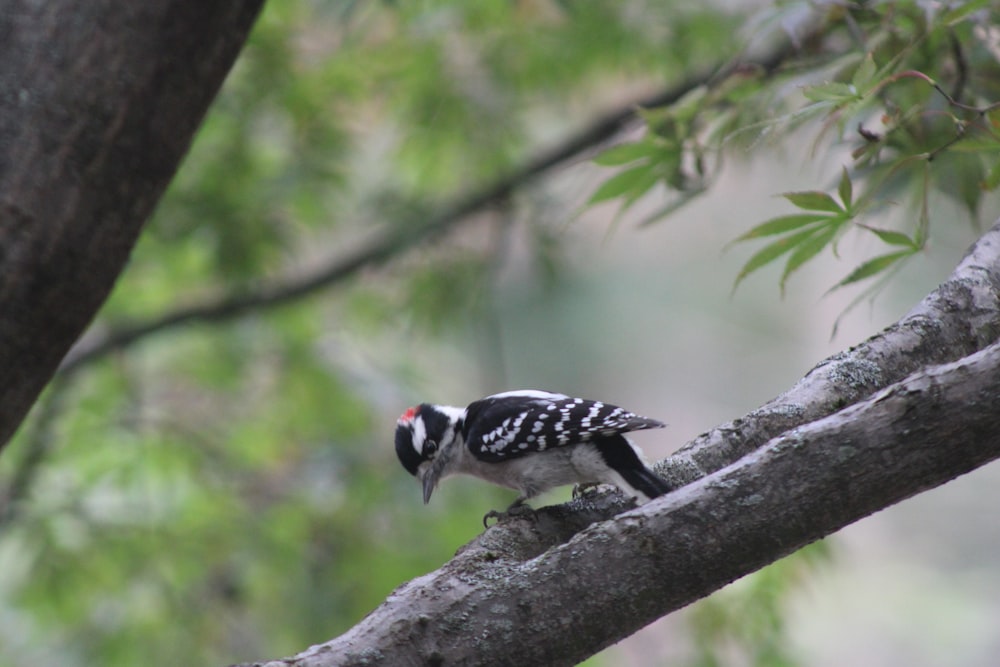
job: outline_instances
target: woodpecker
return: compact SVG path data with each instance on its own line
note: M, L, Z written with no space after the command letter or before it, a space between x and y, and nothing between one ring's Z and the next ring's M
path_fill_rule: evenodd
M633 496L641 503L669 492L671 487L647 467L639 449L622 434L632 431L665 427L664 422L639 416L615 405L540 390L516 390L488 396L463 408L424 403L407 409L398 419L395 436L396 453L403 467L422 482L425 505L441 479L458 474L471 475L495 484L517 490L520 494L506 512L511 512L533 497L555 487L571 484L585 485L610 484ZM504 513L490 512L484 519L503 516Z

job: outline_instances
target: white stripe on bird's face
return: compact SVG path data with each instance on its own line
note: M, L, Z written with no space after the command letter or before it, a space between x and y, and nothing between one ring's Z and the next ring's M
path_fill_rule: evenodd
M426 427L422 418L418 415L412 422L412 432L413 434L412 441L414 449L422 456L424 456L424 445L426 441Z

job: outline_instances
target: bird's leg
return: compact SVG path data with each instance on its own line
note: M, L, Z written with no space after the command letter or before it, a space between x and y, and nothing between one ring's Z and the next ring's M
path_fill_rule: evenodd
M496 519L498 523L514 518L518 518L535 519L535 510L526 504L527 496L521 496L514 501L505 511L499 512L495 510L491 510L483 516L483 526L489 528L488 519Z

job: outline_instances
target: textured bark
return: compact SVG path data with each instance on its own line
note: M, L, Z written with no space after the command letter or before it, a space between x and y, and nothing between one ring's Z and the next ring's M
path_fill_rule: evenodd
M821 363L790 390L759 410L699 438L659 466L673 481L687 485L643 507L622 513L621 497L610 495L539 510L536 521L511 521L487 530L437 571L401 586L379 607L344 635L290 658L255 665L315 667L341 665L570 665L582 660L662 616L712 592L718 588L856 520L1000 457L1000 222L981 238L947 281L896 324L858 346Z
M141 229L189 146L193 134L235 58L262 4L262 0L228 3L201 2L194 0L95 0L83 3L72 0L0 1L0 319L0 445L7 442L65 354L108 295Z

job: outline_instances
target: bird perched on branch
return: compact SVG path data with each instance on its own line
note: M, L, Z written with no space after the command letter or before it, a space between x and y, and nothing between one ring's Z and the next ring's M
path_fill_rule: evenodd
M585 485L610 484L644 502L671 491L669 485L646 466L640 450L622 434L632 431L665 427L663 422L643 417L611 404L537 390L518 390L488 396L464 408L424 403L406 410L397 421L395 444L397 455L404 468L422 482L424 503L428 502L439 481L451 475L468 474L521 493L505 513L490 512L484 519L503 516L521 507L528 499L555 487L571 484Z

